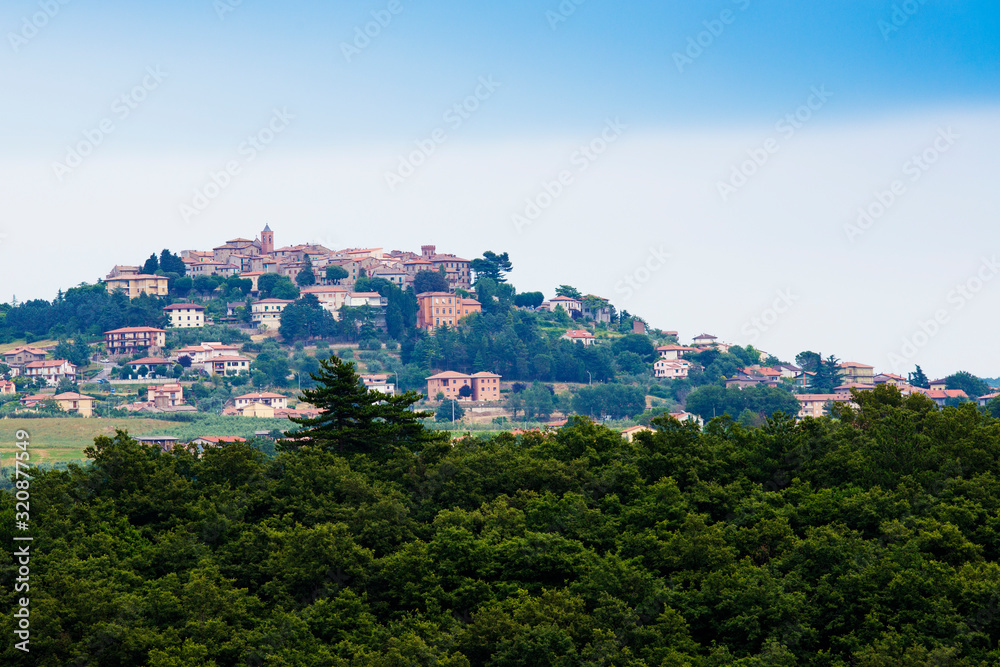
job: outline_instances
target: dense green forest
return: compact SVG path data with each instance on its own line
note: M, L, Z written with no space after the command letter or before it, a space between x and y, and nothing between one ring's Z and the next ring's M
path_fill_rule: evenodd
M7 547L1 556L2 664L151 666L226 665L861 665L869 667L916 665L1000 665L1000 423L969 404L939 410L923 396L902 397L890 386L857 395L858 409L844 408L835 417L795 422L778 415L759 428L746 428L727 418L714 419L704 430L663 417L633 441L579 417L555 433L455 439L423 430L409 394L386 403L357 385L351 366L334 358L323 362L311 401L331 410L318 420L305 420L274 457L242 443L207 451L202 457L141 446L124 433L96 439L90 466L37 473L31 483L31 604L31 654L13 649L14 562ZM11 546L15 499L7 492L0 501L2 540Z

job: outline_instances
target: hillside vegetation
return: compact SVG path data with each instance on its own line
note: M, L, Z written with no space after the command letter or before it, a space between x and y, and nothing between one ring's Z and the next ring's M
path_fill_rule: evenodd
M91 467L40 473L31 483L33 546L31 589L32 639L30 659L4 642L0 662L12 665L596 665L642 666L911 665L983 666L1000 664L1000 422L967 405L939 410L923 396L902 397L890 387L858 395L859 409L798 424L779 415L756 430L719 418L702 430L667 418L655 419L656 431L627 442L617 433L579 418L555 433L466 438L452 443L412 422L404 399L386 408L355 399L345 379L340 390L330 372L321 386L350 413L304 425L312 439L290 443L272 460L244 444L208 451L203 458L142 447L122 432L96 440ZM14 565L8 548L1 555L0 609L12 610ZM15 500L7 493L0 498L0 534L11 545ZM11 638L12 618L7 614L0 631Z

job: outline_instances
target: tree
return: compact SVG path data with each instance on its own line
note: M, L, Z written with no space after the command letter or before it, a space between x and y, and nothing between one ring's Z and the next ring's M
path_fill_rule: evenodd
M419 393L411 391L393 397L367 388L361 383L353 362L345 362L334 356L319 361L320 369L311 376L317 383L317 387L302 391L302 399L322 411L317 418L291 418L301 428L285 433L289 440L281 442L282 449L294 450L305 446L345 454L366 454L378 457L386 456L399 447L418 450L427 445L441 440L441 436L426 430L420 420L430 417L432 413L412 411L408 409L422 397Z
M577 289L568 285L561 285L556 288L556 296L561 296L576 299L582 299L582 293Z
M502 283L506 282L505 274L512 271L512 264L509 259L507 251L499 255L491 251L485 251L482 258L472 260L470 265L476 276L476 282L482 277L486 277L491 279L498 283Z
M167 249L163 249L160 256L159 263L159 267L164 273L171 274L176 274L181 277L186 275L186 266L181 257L172 253Z
M835 388L843 383L843 374L839 367L839 361L835 356L831 355L825 360L821 360L815 372L810 381L810 386L813 393L824 393L833 394Z
M316 281L313 267L311 259L307 254L305 257L305 266L296 274L295 283L300 287L306 287L315 285Z
M969 398L974 399L988 394L992 392L991 388L986 382L966 371L960 371L946 377L946 388L963 390Z
M535 291L537 292L527 292L517 293L514 298L514 305L521 308L536 308L544 302L544 294L541 292Z
M812 373L816 372L822 360L821 355L815 352L809 351L804 351L795 356L795 363L804 371Z
M159 269L159 264L157 256L154 252L145 262L142 268L142 273L151 275L156 273Z
M419 271L414 275L413 286L415 293L419 294L427 292L449 292L449 285L446 276L438 271L428 270Z
M258 288L261 298L296 299L299 295L299 291L295 284L286 276L275 273L266 273L258 278Z
M339 284L340 281L348 277L349 275L348 271L341 266L333 264L326 267L325 275L327 282Z
M473 394L473 388L469 385L463 385L459 390L459 396L462 398L470 398Z
M919 365L917 365L914 372L908 373L908 382L913 386L928 389L930 388L929 380Z
M464 416L465 410L456 400L443 401L435 413L435 421L440 422L457 421Z

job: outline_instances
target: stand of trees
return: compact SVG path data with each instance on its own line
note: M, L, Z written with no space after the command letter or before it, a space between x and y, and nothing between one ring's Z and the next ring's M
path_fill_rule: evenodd
M30 654L22 654L10 639L0 646L0 663L12 665L419 665L831 666L941 665L983 667L1000 663L1000 491L1000 423L969 405L938 410L923 396L902 397L891 387L864 394L836 420L771 420L757 430L720 418L703 429L660 417L632 441L581 418L555 433L447 441L424 430L406 403L375 403L344 364L318 372L319 390L312 399L332 412L309 424L271 458L249 442L208 449L202 456L141 445L124 433L96 438L89 466L33 472L31 494L30 592L15 592L18 564L11 548L0 551L0 632L13 639L19 598L30 597ZM17 500L13 488L0 494L0 539L12 545Z

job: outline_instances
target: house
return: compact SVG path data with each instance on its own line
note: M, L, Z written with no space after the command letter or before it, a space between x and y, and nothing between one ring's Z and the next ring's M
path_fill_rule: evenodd
M127 362L125 365L131 368L131 370L136 371L142 366L146 366L150 373L159 374L161 375L166 373L175 365L173 361L167 359L152 357L145 357Z
M54 401L62 411L69 413L75 412L84 417L91 417L93 414L93 403L96 399L92 397L73 392L65 392L63 393L54 395L42 394L28 395L20 399L20 404L25 407L31 409L35 408L41 403L47 401Z
M984 407L993 399L1000 396L1000 392L994 392L978 397L977 402L979 406Z
M76 382L76 366L67 360L63 359L56 360L50 360L34 361L25 365L24 370L24 375L31 379L43 378L49 386L54 386L64 379Z
M421 245L421 259L428 264L422 269L416 269L414 273L419 270L439 270L444 269L451 290L458 288L469 290L472 282L471 273L471 261L451 254L437 254L435 245Z
M237 436L201 436L191 440L189 444L193 445L210 446L220 446L226 444L233 443L246 442L245 438Z
M856 362L843 362L837 365L843 376L843 380L844 384L855 383L870 385L874 385L874 367Z
M146 327L127 327L104 332L106 349L109 354L132 354L138 350L149 348L162 348L165 344L166 331L161 329Z
M16 385L12 381L6 380L0 380L0 396L5 395L12 395L16 393Z
M800 408L797 418L801 419L808 417L818 418L828 414L830 405L836 401L845 402L835 394L799 394L794 396L799 400Z
M425 292L417 295L418 303L417 327L421 329L431 329L441 326L454 326L459 323L462 318L474 313L481 312L481 304L477 300L465 298L446 292Z
M698 352L697 348L672 344L657 347L656 350L662 360L673 361L679 360L682 354L689 352Z
M184 404L183 393L183 387L178 383L168 383L170 384L154 385L150 386L147 390L147 401L151 403L156 407L161 409L180 406Z
M169 327L174 328L199 327L203 327L205 319L204 317L205 307L194 303L180 303L167 306L163 309L170 319Z
M143 294L148 294L152 296L168 296L168 277L145 274L129 274L106 278L105 282L109 293L121 289L131 300Z
M132 438L136 441L145 445L158 446L165 452L169 452L175 448L180 442L179 438L172 436L139 436Z
M575 343L580 343L586 346L593 345L596 341L595 336L586 330L568 330L559 338L563 340L568 340Z
M713 346L717 344L717 337L713 335L707 334L701 334L693 339L693 344L696 346Z
M40 361L45 359L47 351L43 349L30 346L18 346L2 354L4 363L13 368L22 370L26 364L35 361Z
M733 377L726 379L725 384L727 388L735 387L741 389L746 387L765 386L776 387L778 380L762 375L750 374L739 370Z
M694 422L700 427L704 427L704 420L699 416L689 412L681 411L683 412L670 413L670 416L682 422Z
M850 382L834 388L834 393L842 400L849 400L851 397L851 390L863 391L872 390L877 386L873 384L869 384Z
M242 372L249 372L251 360L249 358L238 355L220 355L208 359L199 365L208 375L219 375L230 376L237 375Z
M635 426L624 429L621 432L622 437L628 442L632 442L637 434L642 433L653 433L656 431L648 426L640 425Z
M654 362L654 377L671 379L674 378L683 378L688 377L690 362L683 360L673 360L662 358Z
M260 329L277 329L280 325L280 314L293 300L269 298L254 302L251 307L252 315L252 320Z
M395 384L388 379L393 376L387 373L362 373L360 376L362 382L366 388L384 393L390 395L395 395Z
M237 409L243 409L255 403L259 403L277 409L282 409L287 408L287 397L280 394L269 392L257 392L242 395L234 398L234 404Z
M276 409L273 407L260 402L255 402L240 408L235 409L240 416L246 417L269 418L275 418Z
M445 400L490 401L497 401L500 397L500 384L501 376L493 373L485 372L479 372L472 375L463 374L451 371L446 371L427 378L427 396L435 401L438 393L443 393ZM467 396L461 396L462 387L469 387L471 393Z
M193 364L200 364L207 360L217 356L228 355L235 355L240 351L237 346L229 345L225 345L220 342L204 342L198 345L188 346L179 349L173 354L177 361L186 356Z
M78 412L82 417L91 417L93 414L93 404L96 399L93 397L84 395L74 392L65 392L51 397L60 407L64 411L68 413Z
M926 389L914 387L912 389L914 392L923 394L932 400L940 407L944 407L949 399L964 399L968 400L968 396L963 390L959 389L950 390L946 389Z
M929 388L932 390L947 390L947 379L937 379L929 382Z
M898 387L906 386L909 384L907 379L895 374L884 373L873 376L873 383L877 386L886 384Z
M571 316L583 314L583 301L574 298L563 296L556 296L548 301L548 310L554 313L557 307L561 307Z
M595 321L597 323L611 323L612 308L608 300L598 297L589 294L582 303L582 313L585 318Z

